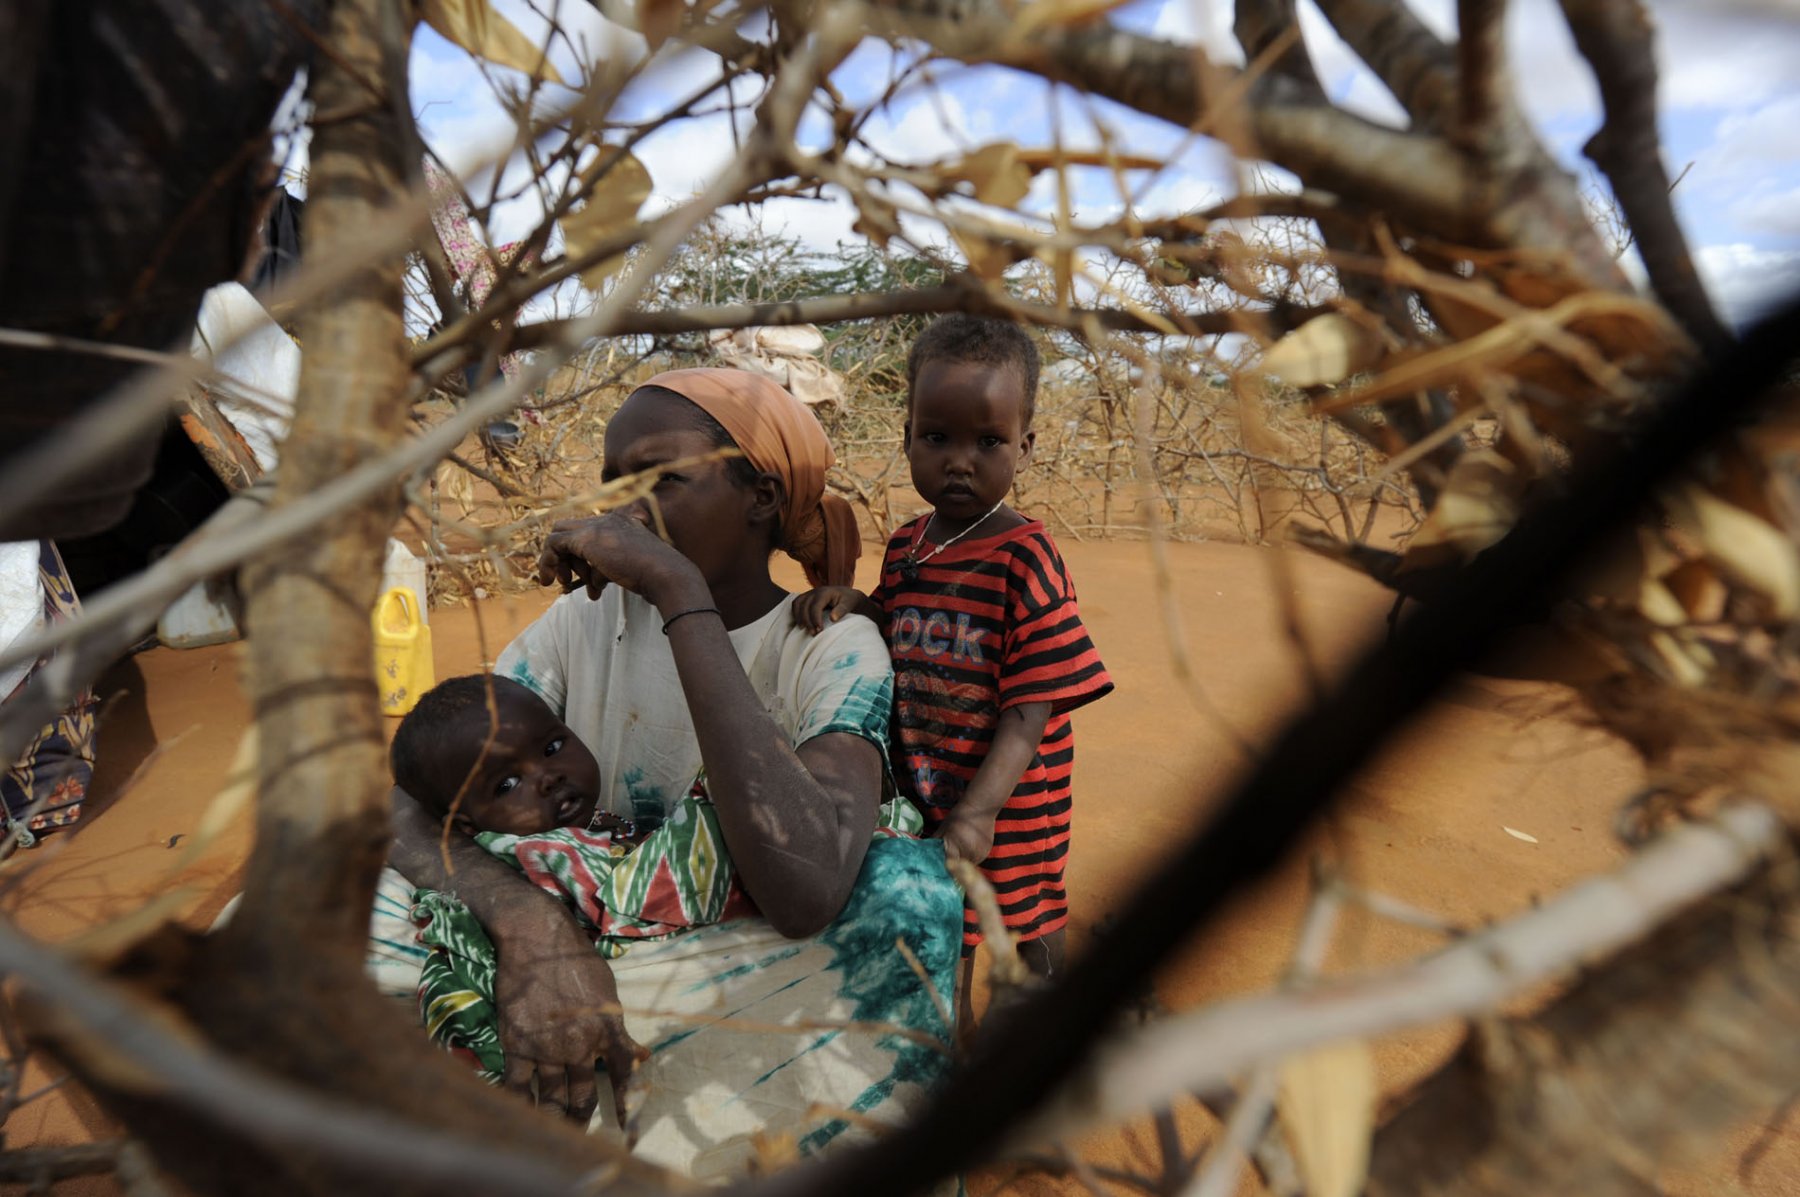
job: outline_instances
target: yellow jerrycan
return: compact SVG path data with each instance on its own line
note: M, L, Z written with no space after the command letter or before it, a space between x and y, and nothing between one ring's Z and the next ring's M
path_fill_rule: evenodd
M375 669L381 709L385 715L398 717L410 712L422 694L435 684L430 628L424 619L417 594L411 587L395 586L384 591L375 608L372 619L374 639Z

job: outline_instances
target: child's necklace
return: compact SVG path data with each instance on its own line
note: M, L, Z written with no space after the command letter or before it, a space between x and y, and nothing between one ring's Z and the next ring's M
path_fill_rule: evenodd
M916 545L908 549L900 564L901 574L910 581L915 579L921 566L977 529L1001 509L1005 502L1003 498L981 517L961 532L934 546L922 555L917 554ZM921 531L920 540L935 519L935 511Z

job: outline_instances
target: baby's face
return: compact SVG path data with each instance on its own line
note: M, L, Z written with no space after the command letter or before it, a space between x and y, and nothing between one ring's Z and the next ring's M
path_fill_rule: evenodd
M454 794L462 787L462 799L453 805L452 818L466 830L526 835L566 826L588 826L597 806L599 783L597 762L589 750L534 693L515 683L496 678L493 686L498 722L489 739L479 714L474 720L467 756L444 764L443 793ZM480 752L484 739L488 750Z

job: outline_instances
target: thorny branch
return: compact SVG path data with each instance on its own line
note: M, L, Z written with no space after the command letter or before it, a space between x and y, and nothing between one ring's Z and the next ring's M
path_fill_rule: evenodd
M1662 155L1656 117L1656 59L1650 15L1641 0L1561 0L1561 5L1578 48L1595 73L1604 107L1605 122L1584 149L1606 176L1629 224L1655 293L1699 344L1715 350L1730 337L1714 310L1689 253L1669 196L1672 188Z

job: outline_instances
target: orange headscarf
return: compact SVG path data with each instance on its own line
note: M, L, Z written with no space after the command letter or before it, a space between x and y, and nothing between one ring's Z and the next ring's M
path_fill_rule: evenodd
M691 368L663 372L640 385L665 388L689 400L722 425L755 469L781 478L787 496L782 515L782 550L802 564L812 585L852 585L855 562L862 548L854 512L845 500L825 490L825 473L836 461L829 441L813 412L772 379L746 371L722 368Z

